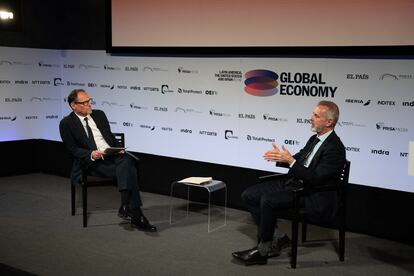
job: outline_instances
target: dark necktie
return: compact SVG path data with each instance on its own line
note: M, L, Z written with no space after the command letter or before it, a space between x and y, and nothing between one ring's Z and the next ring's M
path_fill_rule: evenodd
M86 116L84 119L86 123L86 127L88 136L88 140L90 148L94 150L97 149L96 143L95 143L92 131L88 123L88 119Z
M320 140L318 139L320 138L315 137L315 138L309 147L308 151L307 151L302 160L302 164L305 165L307 164L307 160L311 154L313 150Z

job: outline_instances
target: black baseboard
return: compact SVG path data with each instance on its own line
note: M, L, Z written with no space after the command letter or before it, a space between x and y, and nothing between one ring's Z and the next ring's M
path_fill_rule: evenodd
M403 192L364 186L362 185L348 184L347 228L349 231L367 234L414 245L414 222L411 218L412 202L414 202L414 193ZM211 176L215 179L219 179L225 182L228 188L228 197L227 202L229 207L240 209L245 209L239 196L249 186L256 183L258 176L269 174L268 172L256 170L181 159L160 156L141 153L137 153L140 158L141 191L170 195L171 182L190 176ZM32 139L20 141L0 142L0 151L10 157L7 163L1 171L0 176L5 176L41 172L68 177L71 166L71 160L62 143L54 141ZM198 198L197 193L193 196Z

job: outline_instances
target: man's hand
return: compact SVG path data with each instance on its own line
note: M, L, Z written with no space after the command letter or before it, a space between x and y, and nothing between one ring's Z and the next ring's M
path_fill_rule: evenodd
M92 152L92 158L95 160L99 159L103 159L104 153L103 151L96 150Z
M278 146L273 143L272 142L273 150L266 151L263 156L264 159L268 161L277 162L287 163L290 164L295 160L292 156L290 152L288 151L284 145L282 145L282 150L279 149Z

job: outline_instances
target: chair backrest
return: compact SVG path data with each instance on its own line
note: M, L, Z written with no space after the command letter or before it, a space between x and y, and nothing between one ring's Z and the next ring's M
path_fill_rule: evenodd
M350 161L346 160L346 163L345 161L344 166L341 173L340 180L341 184L347 184L349 181L350 165L351 164Z

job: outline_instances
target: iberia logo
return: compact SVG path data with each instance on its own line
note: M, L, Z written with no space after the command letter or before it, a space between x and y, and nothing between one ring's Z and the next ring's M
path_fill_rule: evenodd
M255 96L260 96L262 97L275 95L278 91L277 87L279 83L277 81L279 77L275 72L267 70L251 70L244 74L246 79L244 83L246 85L244 89L248 94Z

